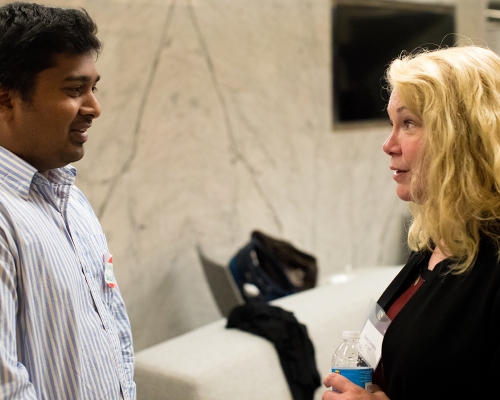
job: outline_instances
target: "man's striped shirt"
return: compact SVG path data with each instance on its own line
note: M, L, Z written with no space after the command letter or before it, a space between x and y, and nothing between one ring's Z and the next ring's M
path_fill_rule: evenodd
M74 184L76 170L70 166L50 171L48 180L37 172L35 168L7 150L0 148L0 399L68 400L115 399L134 400L136 395L133 374L134 362L131 329L123 300L118 287L109 287L104 278L106 263L104 256L109 252L103 231L87 199Z

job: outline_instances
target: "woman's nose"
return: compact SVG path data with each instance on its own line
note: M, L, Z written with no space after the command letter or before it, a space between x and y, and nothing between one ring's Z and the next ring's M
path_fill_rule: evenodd
M397 154L400 152L400 147L395 134L393 130L384 143L383 146L383 150L386 154L390 155Z

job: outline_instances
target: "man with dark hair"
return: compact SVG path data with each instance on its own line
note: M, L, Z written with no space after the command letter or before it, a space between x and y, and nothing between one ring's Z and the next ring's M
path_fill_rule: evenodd
M134 360L131 330L124 303L112 272L112 261L102 229L87 199L74 185L76 170L69 164L82 158L92 121L102 113L94 92L99 78L94 62L101 48L95 24L85 11L47 7L31 3L14 3L0 7L0 399L35 399L66 400L117 399L132 400L136 397L133 379Z

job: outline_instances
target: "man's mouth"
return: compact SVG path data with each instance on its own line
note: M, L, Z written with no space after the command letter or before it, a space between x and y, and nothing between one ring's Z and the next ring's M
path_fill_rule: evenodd
M70 130L70 137L75 141L82 144L86 142L88 140L88 136L87 129L90 128L90 125L87 126L89 127L85 126L76 127Z
M70 128L70 136L72 140L80 144L85 143L88 139L88 135L87 131L91 128L92 124L92 120L84 119L74 123Z

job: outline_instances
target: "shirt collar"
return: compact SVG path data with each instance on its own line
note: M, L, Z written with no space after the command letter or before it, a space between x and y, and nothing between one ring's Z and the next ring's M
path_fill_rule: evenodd
M19 196L26 200L28 198L31 185L35 179L41 179L47 181L33 166L8 150L0 146L0 182L2 182L14 190L18 192ZM48 182L62 184L73 184L76 177L76 168L70 165L64 167L51 170L49 174Z

